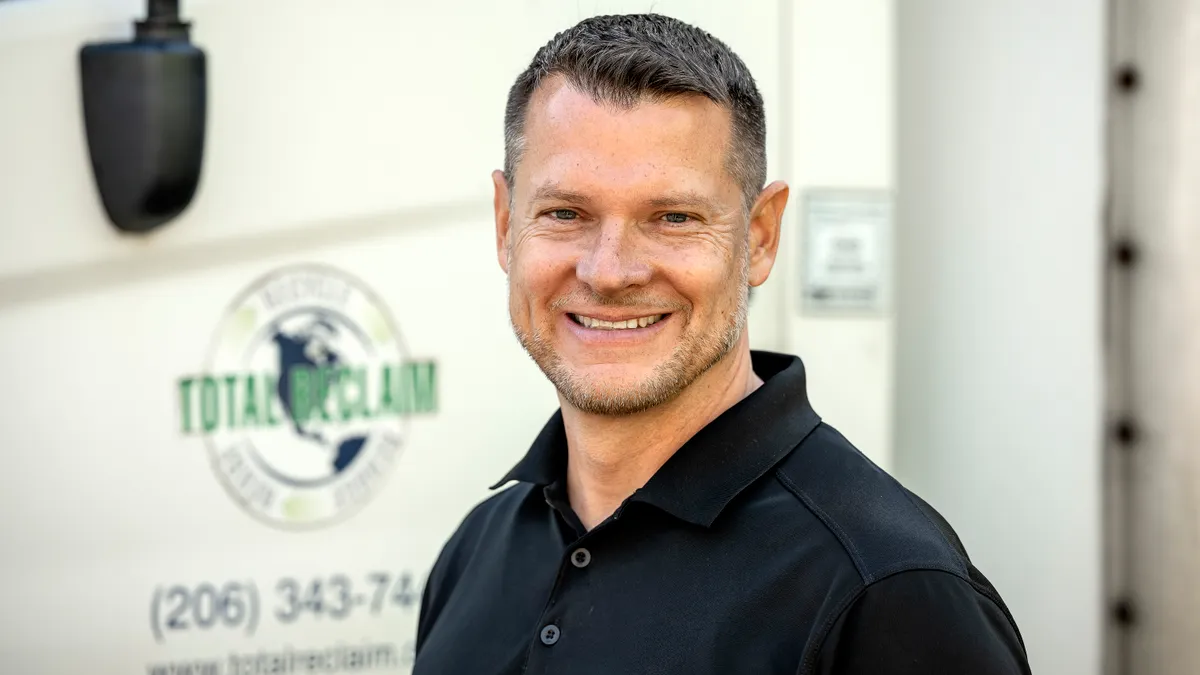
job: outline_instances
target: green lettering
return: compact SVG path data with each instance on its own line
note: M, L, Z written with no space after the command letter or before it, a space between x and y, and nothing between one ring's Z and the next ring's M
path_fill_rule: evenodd
M339 417L343 421L349 421L354 415L355 407L351 406L351 402L347 396L347 391L352 383L351 376L352 370L348 367L342 367L337 370L338 406ZM361 392L358 397L361 398Z
M187 434L192 432L192 420L191 416L192 408L190 394L194 379L190 377L184 377L179 380L180 406L180 415L182 430L183 433Z
M238 379L236 375L228 375L223 378L226 386L226 403L227 411L226 424L229 428L233 428L236 423L235 390Z
M428 361L419 363L409 364L409 370L412 386L412 411L417 412L435 412L437 408L436 385L436 362Z
M262 389L263 403L263 408L266 414L266 423L270 426L275 427L279 426L281 422L281 418L276 414L277 406L280 402L278 393L279 383L279 378L265 373L261 375L263 385Z
M245 377L244 385L243 408L241 422L241 426L252 426L256 427L262 425L259 416L259 404L255 377L252 374Z
M323 421L330 421L331 419L328 409L328 400L329 400L332 369L327 366L318 366L317 371L317 389L318 395L314 405L317 409Z
M356 400L355 411L355 415L362 419L368 419L372 416L368 405L367 386L367 378L368 374L365 366L354 369L353 375L358 389L358 396Z
M294 366L290 371L290 407L293 418L298 425L307 421L311 415L313 395L312 389L312 372L307 366Z
M381 369L382 381L380 393L380 404L376 416L381 416L390 414L394 412L391 371L390 367L384 365Z
M394 406L394 411L398 414L405 415L411 412L412 398L412 380L405 365L397 365L392 367L397 371L395 376L396 392Z
M217 427L219 420L219 406L218 383L213 377L205 376L202 381L201 388L201 422L204 432L211 432Z

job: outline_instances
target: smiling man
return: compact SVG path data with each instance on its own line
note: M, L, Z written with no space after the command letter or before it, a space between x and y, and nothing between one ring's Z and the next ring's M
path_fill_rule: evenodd
M658 15L593 17L554 37L512 87L507 108L505 169L494 174L496 241L500 266L508 275L510 316L518 339L558 391L561 407L498 487L516 481L471 511L445 547L427 580L419 621L415 673L425 675L678 673L683 674L1006 675L1030 672L1017 628L997 592L971 563L949 524L820 420L807 399L803 364L794 356L750 351L746 326L748 290L765 282L775 261L788 189L781 181L767 184L763 101L747 68L729 48L698 28Z

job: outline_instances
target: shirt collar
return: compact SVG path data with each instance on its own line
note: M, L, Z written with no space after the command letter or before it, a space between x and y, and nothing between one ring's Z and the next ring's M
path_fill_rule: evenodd
M567 443L561 409L556 411L540 432L524 457L498 482L489 488L494 490L513 480L547 486L565 477L567 458Z
M753 369L764 381L764 385L717 417L684 444L631 499L653 505L683 520L706 527L710 526L728 503L743 490L773 467L819 424L820 420L808 401L804 365L798 357L762 351L751 351ZM555 413L543 428L525 456L492 489L514 480L545 486L565 478L567 451L566 435L560 410Z

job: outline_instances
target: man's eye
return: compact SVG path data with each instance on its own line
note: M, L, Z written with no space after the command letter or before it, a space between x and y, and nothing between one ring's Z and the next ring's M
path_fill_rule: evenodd
M677 224L686 223L689 219L689 215L682 213L668 213L663 216L663 219L670 223Z
M550 212L555 219L562 220L575 220L578 216L577 212L569 209L557 209Z

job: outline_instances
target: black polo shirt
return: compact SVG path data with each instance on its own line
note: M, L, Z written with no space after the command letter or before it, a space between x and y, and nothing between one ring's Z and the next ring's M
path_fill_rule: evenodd
M445 546L426 583L418 629L415 675L563 674L568 675L684 674L1011 675L1030 673L1018 628L995 589L973 565L949 525L931 508L872 463L815 413L807 399L803 364L793 356L753 352L753 368L766 383L701 430L608 519L587 532L571 509L564 489L567 448L561 414L554 414L522 461L498 484L520 481L475 507Z

